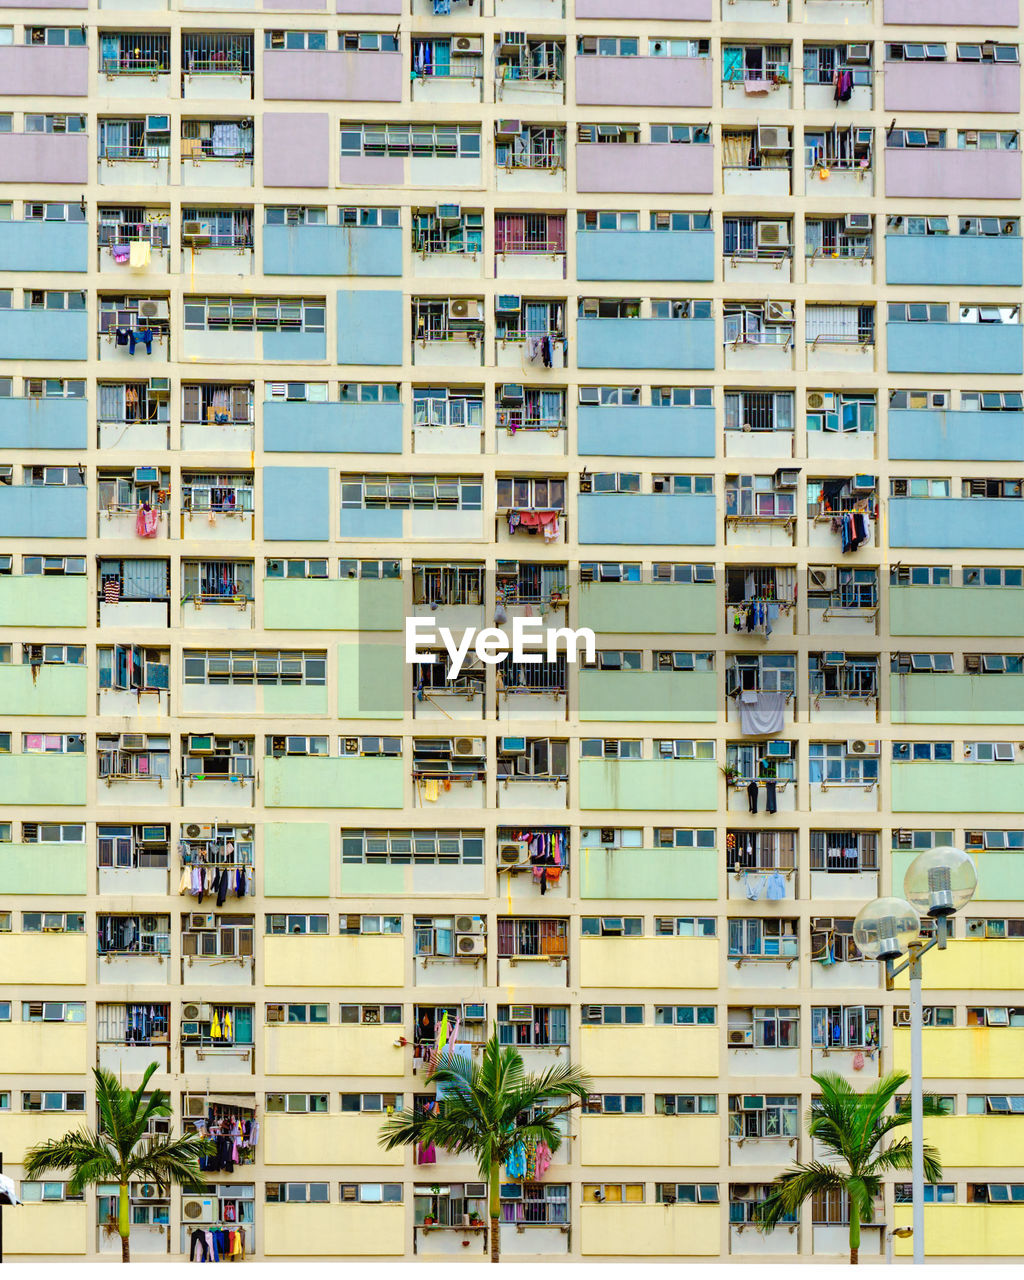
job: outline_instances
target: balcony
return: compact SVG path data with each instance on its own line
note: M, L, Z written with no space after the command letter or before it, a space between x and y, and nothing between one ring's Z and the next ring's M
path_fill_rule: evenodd
M85 666L61 665L54 664L35 667L26 664L0 666L0 699L8 714L15 716L77 716L87 714L88 673Z
M716 539L714 495L623 494L580 494L578 504L579 543L594 545L669 545L712 546Z
M402 987L404 983L404 939L400 936L372 936L364 937L303 935L299 936L271 936L264 939L264 984L269 987L321 987L325 986L389 988Z
M710 194L713 190L715 157L713 145L700 143L637 143L615 144L588 143L576 145L577 192L584 193Z
M0 358L7 360L21 359L28 360L75 361L88 359L88 317L86 311L33 309L0 311Z
M712 761L647 760L582 760L579 767L579 807L588 811L649 810L670 813L681 811L713 811L719 807L719 769Z
M0 134L0 170L8 183L20 182L30 184L33 188L46 183L80 185L88 182L89 162L89 140L86 134L50 134L33 132Z
M402 102L403 55L399 53L344 50L265 50L263 57L263 97L268 100L339 102L343 101Z
M350 757L338 758L269 757L264 760L263 773L264 803L267 808L295 808L400 809L404 802L404 766L401 758Z
M575 62L576 105L708 108L712 105L712 59L708 57L619 57L577 56Z
M667 1205L651 1204L583 1204L580 1210L580 1250L583 1257L594 1256L605 1259L628 1252L630 1257L650 1257L662 1260L705 1256L718 1258L720 1251L720 1209L718 1205ZM618 1120L603 1118L597 1122L614 1128ZM653 1164L662 1165L664 1152L660 1150ZM662 1138L667 1142L677 1138L666 1131Z
M885 149L885 193L887 197L966 199L985 199L1019 200L1021 196L1021 153L1017 151L985 150L981 151L933 148L913 149Z
M970 461L1019 461L1024 455L1024 413L1014 411L982 413L950 410L902 410L890 408L888 415L889 460Z
M26 398L4 398L3 413L0 419L0 447L11 449L41 450L48 449L67 449L80 450L88 447L88 401L84 398L63 398L30 397ZM19 266L12 269L22 270L26 268Z
M715 267L714 235L713 231L578 231L576 235L577 275L578 280L669 281L710 281L714 279ZM603 62L607 59L586 60Z
M389 631L402 629L404 615L402 582L397 579L376 580L362 579L317 580L303 579L265 579L263 585L263 626L268 630L290 630Z
M265 225L263 229L263 269L265 275L398 276L402 274L402 229L397 227L303 226Z
M889 499L889 544L891 548L926 548L1013 549L1024 545L1024 503L1015 499L941 498L900 498Z
M941 812L957 813L1020 813L1024 806L1024 765L1005 763L988 765L968 762L893 762L890 775L891 803L893 812L934 814L939 802L949 807ZM1008 677L992 677L997 680Z
M1024 327L1018 324L976 324L888 321L886 326L887 368L890 373L909 372L943 374L1019 374L1024 372Z
M660 319L580 317L577 322L577 362L579 368L683 370L715 368L714 321L709 319Z
M74 96L85 97L89 92L88 76L89 50L85 47L76 47L37 45L9 45L0 49L0 81L3 85L5 96L60 97Z
M1019 286L1022 282L1022 242L1020 236L935 236L898 234L885 236L886 268L886 283L900 285L976 285Z
M578 600L579 625L589 627L599 634L635 633L640 634L681 634L681 624L685 622L685 634L708 635L717 632L716 609L717 588L712 584L631 583L580 583Z
M83 538L87 536L87 491L85 485L72 487L24 485L0 488L0 536L31 538Z
M894 636L969 636L1018 637L1024 633L1024 594L1015 590L993 587L916 586L892 585L889 590L890 634Z
M66 271L83 272L88 270L89 234L86 222L51 222L34 220L0 222L0 270L34 272ZM0 53L9 51L0 49Z
M578 671L579 719L584 722L603 721L622 723L655 723L670 722L714 723L718 716L717 679L715 672L633 671L588 670Z
M934 111L948 112L950 103L955 103L958 113L1015 113L1019 111L1020 94L1019 69L1017 65L976 62L901 61L883 63L884 110L929 112Z
M719 1027L713 1027L590 1027L584 1026L580 1033L580 1061L599 1065L602 1077L678 1079L681 1063L685 1062L687 1077L710 1078L719 1076Z

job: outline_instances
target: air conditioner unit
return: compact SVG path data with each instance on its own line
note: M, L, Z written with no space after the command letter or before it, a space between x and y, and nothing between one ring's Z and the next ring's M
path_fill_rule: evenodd
M453 758L478 758L484 755L484 740L480 738L457 737L453 741L453 748L452 752Z
M789 226L786 221L762 221L757 224L757 248L781 248L789 245Z
M498 754L502 756L513 756L526 754L526 739L523 737L501 737L498 742Z
M216 917L214 913L190 913L190 929L206 929L214 927L216 923ZM197 1014L196 1017L201 1016Z
M231 740L231 755L248 755L249 745L246 740L237 740Z
M145 131L148 133L165 133L170 131L170 119L169 115L159 115L151 114L146 116Z
M455 38L452 43L455 52L464 55L482 55L483 51L483 37L460 36Z
M187 824L184 829L184 834L187 839L212 839L214 832L212 824Z
M486 923L482 918L464 914L455 916L455 933L463 934L481 935L485 933Z
M522 48L527 45L526 33L515 31L505 31L501 33L499 40L499 50L503 53L510 53Z
M437 220L443 225L448 224L457 224L461 219L461 206L458 204L440 204L436 206L435 212Z
M487 1189L486 1184L479 1182L467 1182L464 1187L464 1197L467 1199L479 1199L485 1197L487 1193Z
M893 496L907 496L908 492L908 481L905 479L892 479L892 492Z
M739 1047L752 1045L753 1041L753 1028L729 1029L727 1039L729 1047Z
M448 307L448 316L450 321L474 322L480 320L480 303L477 299L458 298L449 300Z
M167 830L162 826L151 826L142 826L139 841L140 844L164 843L168 840Z
M932 408L944 409L948 407L948 395L944 392L931 392L929 395L929 407Z
M523 404L525 398L524 387L520 384L502 384L500 388L500 397L503 404Z
M894 1024L898 1027L903 1027L910 1026L911 1022L911 1014L909 1008L894 1008Z
M860 474L854 476L851 481L851 492L874 492L876 485L876 478L874 475Z
M512 314L516 314L521 310L522 300L521 295L499 295L496 297L495 308L496 314L507 315Z
M581 386L579 389L579 404L599 404L599 391L597 387L585 387Z
M509 1022L531 1022L533 1019L533 1005L515 1004L509 1005Z
M138 733L126 733L121 735L121 747L125 750L141 750L145 749L146 743L146 735Z
M766 744L766 757L770 759L789 758L791 754L791 745L788 741L780 740L771 741Z
M766 305L766 319L771 322L778 322L793 321L794 317L793 304L789 302L775 301L768 301Z
M195 1022L206 1021L210 1021L212 1017L212 1010L209 1004L198 1002L193 1003L185 1003L182 1007L182 1020Z
M872 225L872 215L865 213L849 213L845 215L845 230L852 231L870 232Z
M207 245L210 241L210 234L208 229L202 222L195 220L185 220L182 225L182 238L185 243L195 246Z
M484 956L486 952L486 938L467 934L457 934L455 941L455 951L458 956L463 957Z
M212 1223L217 1221L218 1202L215 1198L186 1196L182 1198L182 1221L187 1224Z
M808 584L810 589L834 591L837 585L837 576L838 570L834 567L823 566L808 568Z
M846 664L846 655L844 651L825 651L820 658L820 666L841 666Z
M788 128L784 126L758 126L758 150L768 152L784 152L790 149Z
M846 744L847 753L856 756L878 756L881 752L881 743L877 740L861 740L848 740Z
M167 318L169 313L168 307L168 303L166 299L146 299L139 302L139 311L140 317L148 319L161 318Z
M821 392L809 392L807 396L807 409L814 411L834 411L836 406L835 399L835 393Z
M190 734L188 737L188 753L192 755L207 754L212 753L214 749L214 739L213 735L200 735Z
M466 1022L478 1022L486 1020L486 1005L482 1003L463 1004L463 1017Z
M503 119L495 122L495 138L499 141L509 141L519 136L522 130L521 120Z
M780 468L775 471L774 480L776 488L794 488L798 485L800 471L796 468Z
M846 62L851 63L869 63L871 59L871 45L868 43L851 43L847 48Z
M1012 743L1002 742L996 742L993 748L993 756L996 761L1012 761L1014 758L1014 749Z
M199 1094L186 1094L183 1101L183 1119L196 1119L205 1118L207 1111L207 1103L205 1095Z
M501 866L507 867L529 865L530 851L528 844L518 841L501 842L498 851L498 861Z
M664 1114L674 1116L677 1114L677 1109L676 1098L671 1095L666 1095L664 1099Z
M745 1111L759 1111L764 1109L765 1105L765 1095L741 1095L741 1109Z

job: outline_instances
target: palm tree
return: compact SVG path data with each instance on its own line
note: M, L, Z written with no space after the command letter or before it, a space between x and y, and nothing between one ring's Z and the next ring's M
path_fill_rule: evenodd
M848 1196L850 1208L849 1235L851 1265L859 1262L860 1226L873 1220L874 1201L882 1191L881 1175L885 1172L912 1168L912 1141L903 1135L882 1146L886 1135L911 1123L909 1100L905 1098L894 1114L885 1115L893 1098L910 1077L899 1070L884 1077L873 1087L859 1093L842 1077L832 1071L811 1076L821 1091L807 1115L808 1133L839 1160L835 1163L812 1161L796 1164L777 1177L767 1198L757 1207L756 1218L761 1231L771 1230L785 1215L796 1213L805 1200L818 1193L840 1190ZM924 1172L929 1182L941 1179L942 1167L937 1151L927 1143L924 1147ZM945 1107L935 1096L924 1097L924 1115L945 1115Z
M497 1264L500 1252L499 1217L499 1171L518 1146L543 1140L554 1153L563 1141L554 1119L574 1109L591 1093L592 1085L587 1074L570 1063L560 1063L539 1074L527 1074L518 1048L500 1045L495 1031L486 1043L479 1063L443 1050L427 1082L443 1085L445 1094L437 1116L401 1110L383 1124L379 1141L387 1149L430 1142L452 1153L472 1152L476 1156L480 1175L489 1187L490 1261ZM521 1118L526 1111L534 1115L530 1122ZM549 1106L550 1100L562 1100Z
M100 1127L95 1131L82 1128L38 1145L27 1153L23 1164L27 1178L34 1179L51 1170L72 1170L67 1191L79 1195L87 1185L115 1181L119 1186L118 1232L121 1238L122 1262L129 1262L129 1182L140 1179L164 1186L176 1183L190 1191L202 1191L205 1186L197 1160L209 1150L210 1142L196 1134L163 1138L147 1136L147 1127L151 1119L171 1115L169 1093L157 1088L145 1099L146 1085L159 1065L154 1062L147 1067L138 1089L125 1089L109 1070L94 1068Z

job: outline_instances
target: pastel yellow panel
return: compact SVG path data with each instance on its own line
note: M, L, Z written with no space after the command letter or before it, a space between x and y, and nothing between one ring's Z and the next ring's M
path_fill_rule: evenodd
M402 1026L315 1026L288 1025L268 1027L265 1032L266 1075L354 1077L372 1076L387 1077L404 1075L411 1049L396 1046L395 1040L407 1033Z
M267 1256L318 1257L339 1256L402 1256L405 1247L404 1206L388 1204L332 1204L268 1204L260 1208L265 1211L264 1251ZM337 1185L332 1185L332 1194L337 1195Z
M581 1207L581 1251L583 1255L670 1257L717 1256L720 1250L720 1206L691 1206L647 1204L631 1205L588 1204Z
M88 1112L74 1113L40 1113L11 1111L4 1112L0 1118L0 1132L3 1142L3 1156L8 1163L18 1164L26 1151L37 1144L60 1137L70 1130L89 1127L91 1122ZM20 1090L12 1089L12 1105L20 1105ZM31 1082L22 1082L31 1089ZM85 1085L83 1080L76 1087Z
M4 1073L13 1076L19 1075L85 1074L88 1070L87 1055L88 1038L86 1026L81 1024L14 1023L0 1026L0 1058Z
M0 935L0 970L5 984L79 986L87 983L89 943L85 934L30 933Z
M404 956L403 939L399 936L338 937L311 935L271 936L264 939L264 982L268 986L313 987L401 987L404 982Z
M702 1167L719 1165L721 1118L717 1116L601 1116L581 1116L581 1161L582 1165Z
M942 1257L967 1256L977 1258L1020 1257L1024 1252L1024 1205L1000 1204L964 1204L960 1205L925 1205L924 1210L927 1256L932 1260ZM896 1226L912 1225L912 1206L900 1205L895 1208ZM913 1249L913 1239L895 1239L895 1255L911 1257Z
M926 1118L925 1123L925 1138L939 1150L944 1168L1018 1166L1021 1162L1021 1130L1019 1116L965 1115L936 1118Z
M1018 939L965 939L950 941L946 950L933 949L928 956L927 982L929 990L1003 990L1018 989L1021 984L1021 973L1024 956ZM908 990L909 982L907 975L901 975L896 984L898 989Z
M594 1077L710 1077L719 1075L719 1027L584 1027L581 1031L581 1065Z
M337 1164L342 1165L402 1166L406 1157L401 1149L389 1152L379 1145L378 1138L384 1117L382 1113L374 1115L275 1114L266 1116L263 1129L264 1159L267 1165L317 1166Z
M1024 1056L1024 1028L998 1027L975 1027L971 1028L924 1028L923 1033L923 1072L926 1079L995 1079L1019 1077ZM901 1029L894 1032L894 1065L896 1069L909 1070L910 1056L909 1030Z
M4 1261L12 1260L18 1255L67 1255L84 1254L88 1246L88 1212L86 1203L38 1203L26 1204L4 1211L3 1230Z
M717 939L659 937L655 938L583 938L580 943L580 983L581 987L667 989L688 988L710 989L719 986Z

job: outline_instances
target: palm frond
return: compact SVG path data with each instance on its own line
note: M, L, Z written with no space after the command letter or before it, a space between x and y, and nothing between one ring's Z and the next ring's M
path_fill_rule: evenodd
M876 1155L872 1163L872 1172L880 1173L892 1170L904 1171L912 1169L912 1140L908 1135L892 1141L887 1147ZM940 1180L942 1176L942 1163L938 1152L930 1143L924 1142L923 1147L924 1170L926 1179L933 1182Z
M847 1180L843 1172L823 1162L813 1161L795 1165L778 1176L771 1185L768 1197L754 1208L755 1221L763 1232L771 1231L786 1215L796 1213L805 1200L819 1192L845 1188Z
M87 1162L111 1160L112 1154L108 1145L99 1133L84 1128L76 1131L71 1131L59 1138L48 1140L36 1146L26 1153L23 1163L26 1179L35 1180L48 1171L74 1171Z

